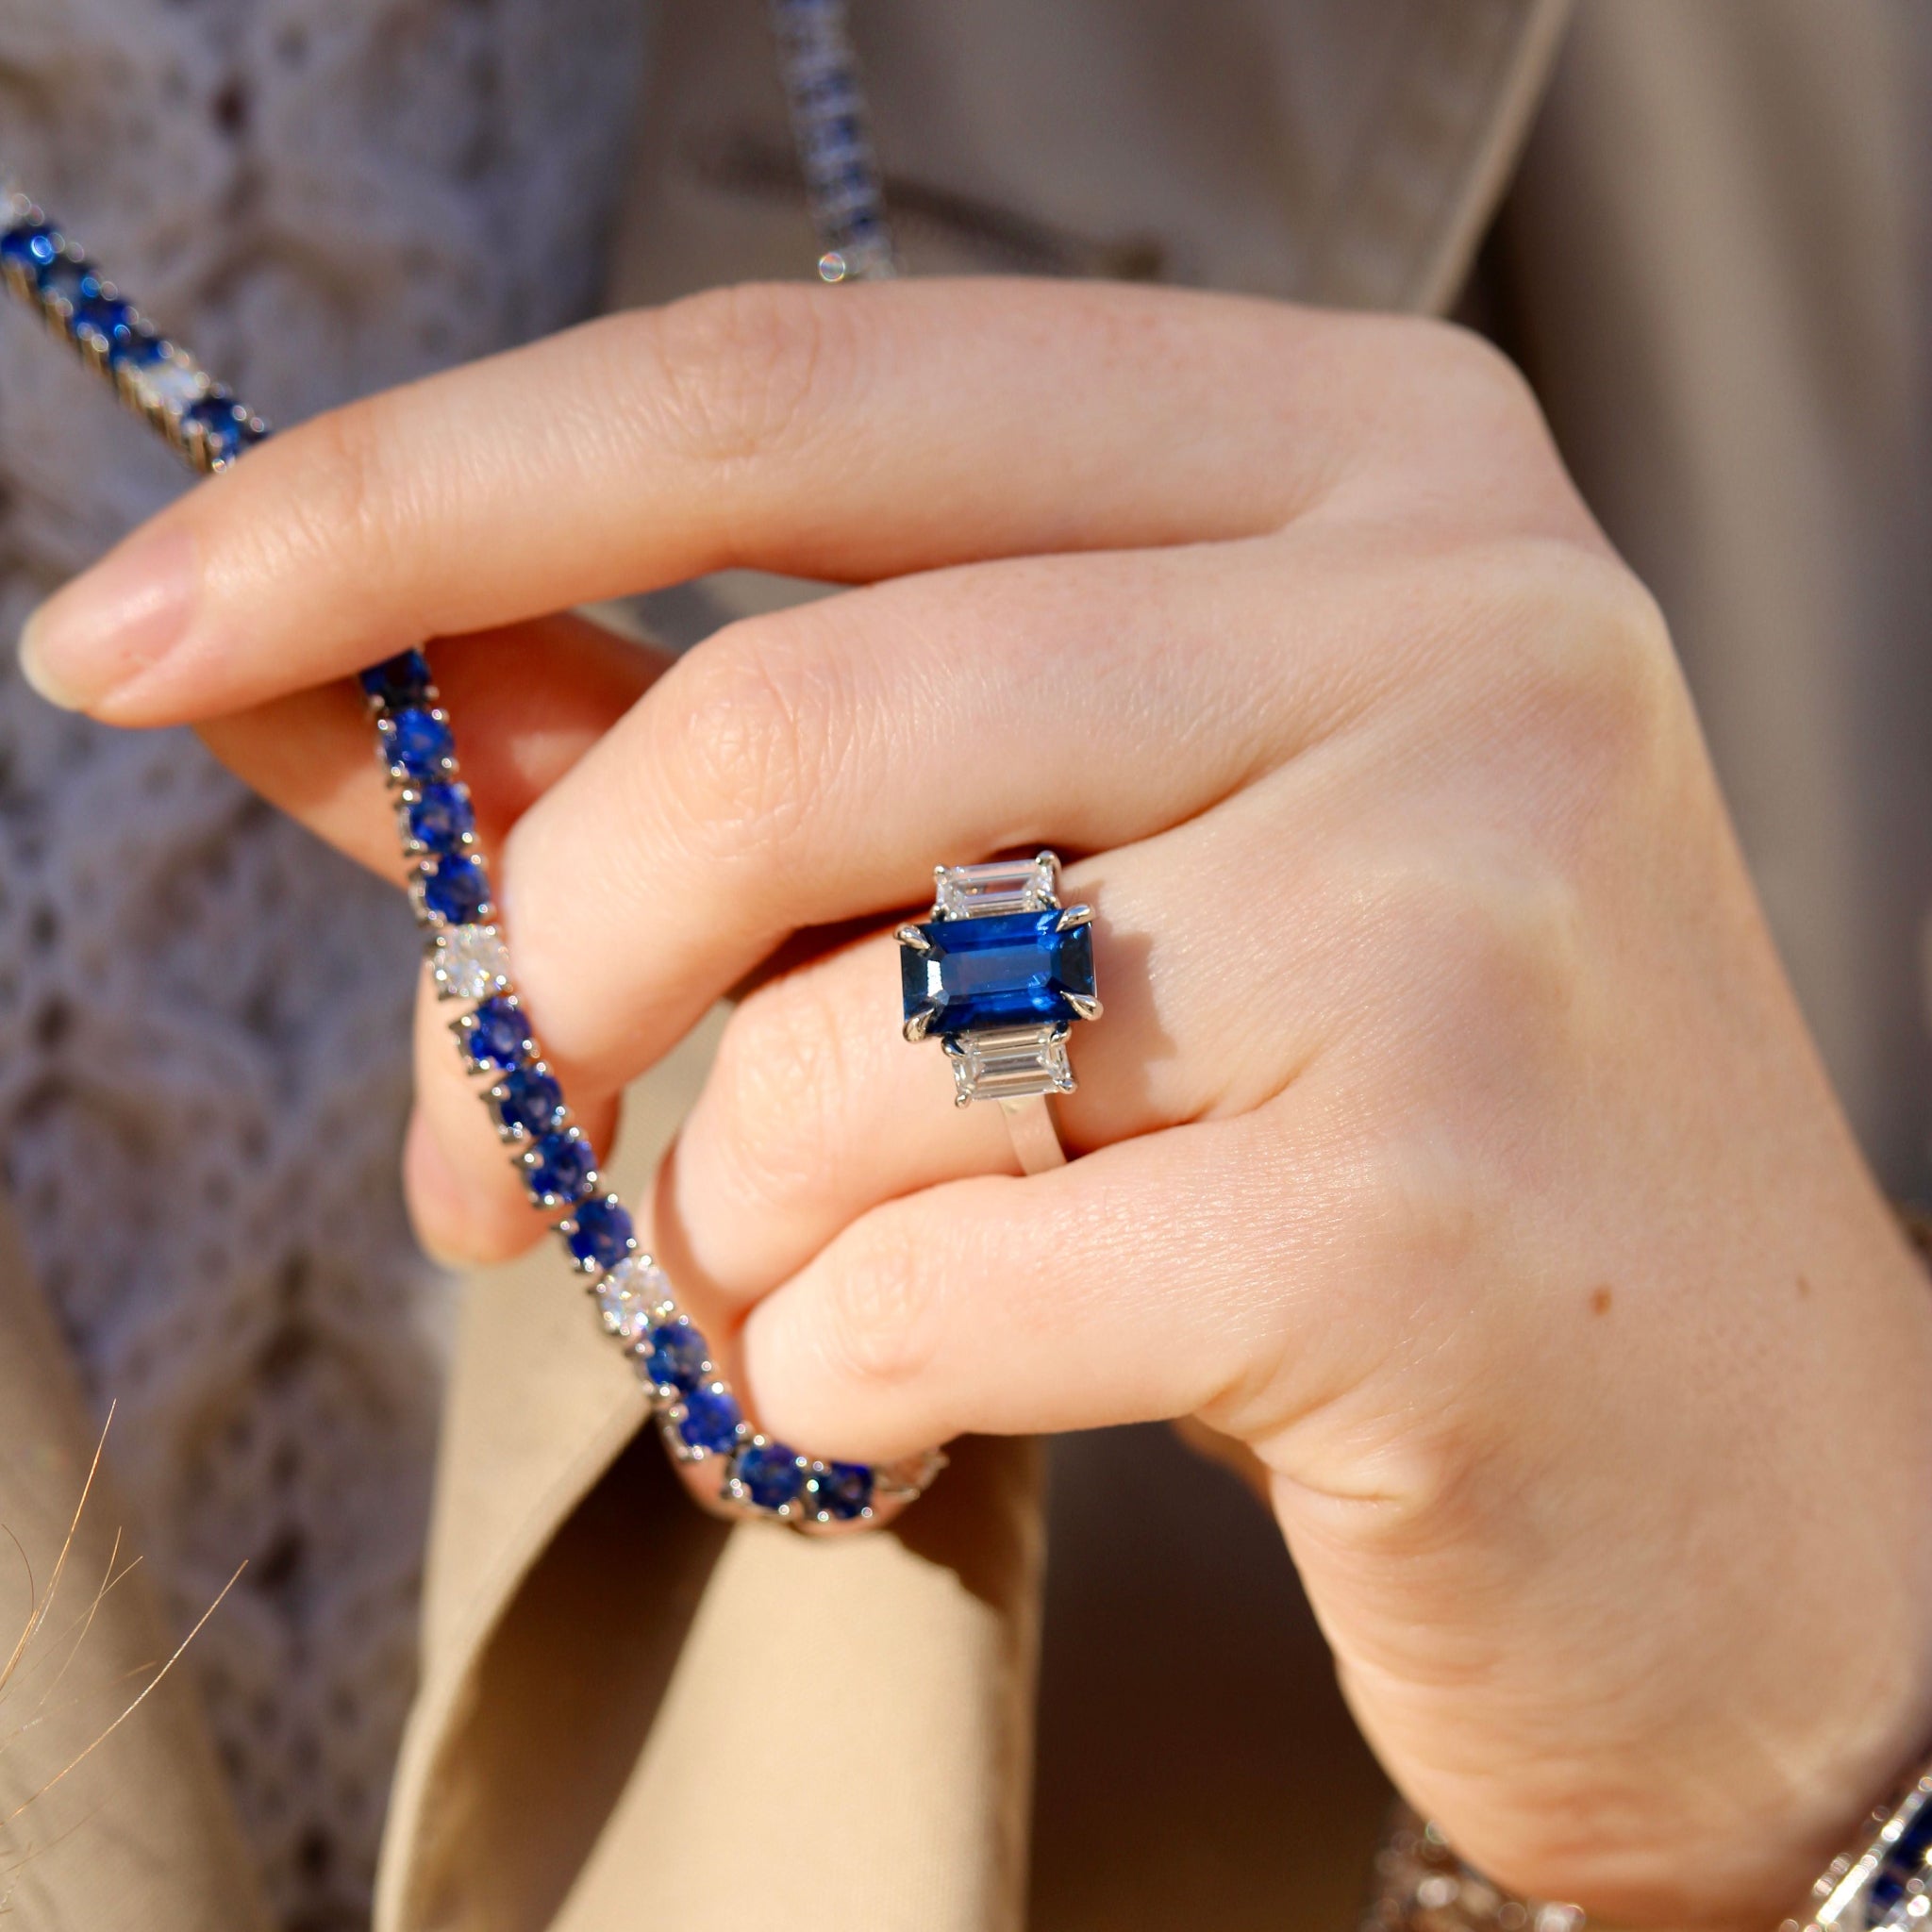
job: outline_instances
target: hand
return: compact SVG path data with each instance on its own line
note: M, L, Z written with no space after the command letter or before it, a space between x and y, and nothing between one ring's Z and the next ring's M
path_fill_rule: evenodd
M27 641L30 670L52 693L126 724L195 719L236 769L348 848L391 868L391 830L354 695L317 685L422 639L492 629L436 655L499 865L525 998L596 1139L623 1085L794 935L851 926L746 997L658 1191L655 1240L699 1305L734 1318L760 1419L814 1452L886 1457L966 1429L1027 1432L1190 1415L1254 1455L1366 1731L1403 1788L1501 1881L1640 1925L1772 1924L1932 1726L1928 1299L1841 1122L1761 925L1660 621L1578 505L1522 384L1497 357L1451 329L1203 296L975 282L823 291L750 290L610 321L321 419L188 497L45 609ZM995 1108L953 1109L941 1056L898 1040L891 923L926 897L931 865L1046 843L1074 855L1067 892L1094 904L1106 1020L1077 1034L1067 1169L1018 1179ZM529 1216L430 1016L408 1170L419 1222L440 1247L490 1255L530 1237ZM669 671L544 611L742 563L867 586L720 633Z

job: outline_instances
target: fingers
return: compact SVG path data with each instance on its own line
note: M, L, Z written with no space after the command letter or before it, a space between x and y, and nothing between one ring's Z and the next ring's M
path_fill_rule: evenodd
M458 721L464 777L471 789L484 848L491 851L535 798L556 782L645 691L671 661L666 655L565 612L493 632L439 641L432 653L439 686ZM353 685L341 680L206 723L199 733L218 758L252 788L345 853L382 875L399 880L405 875L391 795L377 763L366 706Z
M1281 1202L1309 1178L1286 1163L1264 1111L1233 1120L1200 1123L1108 1147L1041 1176L968 1178L883 1206L862 1219L750 1314L741 1341L747 1377L763 1427L823 1455L881 1459L960 1434L1061 1431L1197 1413L1250 1436L1252 1412L1281 1419L1277 1373L1307 1327L1326 1262L1318 1218L1283 1213ZM1257 1246L1253 1229L1273 1224L1274 1241Z
M1359 394L1335 377L1366 325L1258 302L1147 290L974 281L839 290L750 287L613 318L355 405L283 434L159 516L38 612L22 645L27 673L48 697L123 724L153 724L221 715L341 675L427 638L476 630L739 564L852 581L998 555L1210 541L1278 527L1325 485L1362 429Z
M734 627L696 649L515 828L501 874L523 980L557 1053L616 1085L635 1075L790 932L916 905L930 894L932 865L1049 843L1068 853L1121 846L1201 812L1307 742L1352 701L1360 673L1318 647L1262 671L1285 626L1320 635L1322 594L1285 594L1279 570L1236 547L1001 564L874 588Z
M879 934L760 988L734 1012L701 1095L683 1129L657 1190L654 1241L677 1279L702 1281L715 1301L745 1307L798 1270L846 1224L882 1203L955 1177L1014 1173L1016 1159L998 1107L953 1105L954 1080L936 1041L909 1047L900 1035L898 945ZM1253 1026L1252 991L1257 970L1239 927L1256 875L1255 806L1240 798L1184 829L1068 870L1061 897L1095 906L1094 948L1106 1013L1098 1024L1075 1026L1070 1044L1078 1088L1054 1103L1062 1138L1073 1154L1208 1115L1245 1111L1268 1099L1310 1053L1316 1005L1281 1002L1265 1034Z

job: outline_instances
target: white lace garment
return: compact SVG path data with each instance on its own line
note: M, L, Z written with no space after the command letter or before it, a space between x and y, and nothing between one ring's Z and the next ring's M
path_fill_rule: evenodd
M246 1557L246 1578L191 1650L242 1816L289 1932L334 1932L364 1924L386 1784L408 1696L448 1289L410 1246L394 1175L408 1086L413 930L400 900L258 805L183 733L119 734L54 713L24 690L8 651L0 676L0 1159L33 1257L99 1410L118 1403L111 1449L138 1545L185 1628ZM640 77L641 0L7 0L0 7L0 157L135 295L273 421L288 424L332 403L556 327L591 308ZM0 628L9 644L29 605L182 484L169 458L57 347L10 308L0 327Z

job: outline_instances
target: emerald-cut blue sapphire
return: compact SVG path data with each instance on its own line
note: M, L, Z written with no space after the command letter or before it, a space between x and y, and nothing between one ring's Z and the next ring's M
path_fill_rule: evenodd
M1083 924L1062 931L1058 908L1040 911L975 918L934 921L915 928L926 942L926 951L906 944L901 951L902 993L906 1019L928 1010L934 1015L927 1031L945 1038L974 1029L1069 1021L1077 1017L1068 995L1092 997L1095 985L1091 926Z
M695 1390L685 1397L685 1413L677 1424L680 1435L688 1445L719 1454L728 1450L736 1441L741 1414L734 1398L719 1385Z
M548 1072L528 1065L516 1068L507 1075L495 1103L498 1118L507 1130L533 1137L551 1131L562 1116L565 1105L560 1086Z
M654 1385L686 1393L696 1389L706 1370L708 1357L707 1341L687 1320L680 1319L653 1327L642 1357L644 1373Z
M634 1246L634 1225L632 1218L614 1194L586 1201L574 1217L576 1225L567 1239L570 1251L580 1261L606 1271L617 1265Z
M454 925L475 923L490 901L490 888L486 871L475 858L465 856L446 856L435 861L434 870L425 872L423 879L423 902L435 916Z
M834 1461L814 1472L810 1479L810 1503L817 1511L840 1522L859 1518L871 1504L874 1488L874 1471L863 1465Z
M739 1453L735 1473L750 1500L760 1508L776 1510L796 1500L804 1485L805 1472L795 1452L780 1442L768 1442L748 1446Z

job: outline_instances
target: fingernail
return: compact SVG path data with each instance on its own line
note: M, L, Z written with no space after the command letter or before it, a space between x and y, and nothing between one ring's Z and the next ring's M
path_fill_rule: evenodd
M19 652L22 673L30 686L47 701L67 709L92 708L163 658L186 635L197 590L193 540L188 531L176 528L138 537L66 585L30 615L21 634Z

